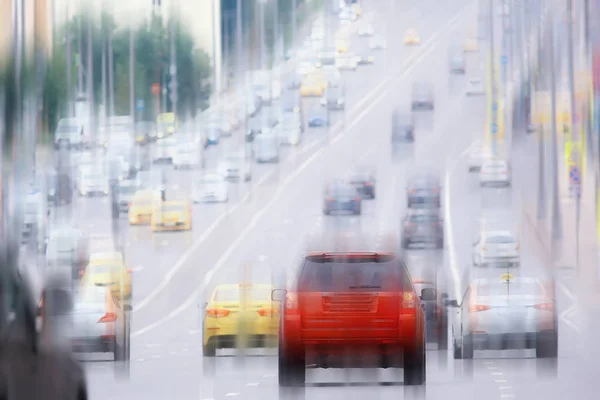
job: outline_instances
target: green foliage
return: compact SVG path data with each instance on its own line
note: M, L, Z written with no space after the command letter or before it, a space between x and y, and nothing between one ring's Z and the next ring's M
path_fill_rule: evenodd
M66 103L67 93L77 93L78 62L80 54L85 74L87 73L88 39L89 19L85 16L76 16L63 27L58 30L59 35L55 45L54 57L49 62L43 91L44 107L49 129L53 130L58 120L66 115L67 107ZM143 115L135 115L139 119L154 119L162 98L151 93L152 83L165 84L170 61L170 39L168 25L159 18L154 16L134 32L135 75L135 98L144 100L145 106ZM102 104L102 54L103 44L108 50L108 35L112 34L115 115L130 115L129 74L130 56L130 31L126 29L117 29L112 17L105 13L97 20L92 21L93 92L96 105ZM205 52L195 49L195 43L190 33L175 21L175 42L178 82L178 105L177 110L180 115L193 114L199 105L198 99L208 98L210 87L201 84L211 73L209 58ZM66 30L70 31L72 55L72 87L67 89L66 68ZM108 98L108 71L109 65L107 54L106 59L107 110L109 109ZM77 38L81 36L81 48ZM173 106L168 101L168 109Z

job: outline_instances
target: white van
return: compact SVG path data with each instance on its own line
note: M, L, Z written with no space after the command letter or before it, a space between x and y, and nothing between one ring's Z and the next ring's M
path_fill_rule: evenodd
M276 163L279 162L280 142L279 136L275 134L260 134L255 137L254 142L254 157L256 161L260 163L267 162L272 162Z
M80 149L85 147L85 131L83 122L77 118L63 118L58 123L54 137L54 142L55 148Z

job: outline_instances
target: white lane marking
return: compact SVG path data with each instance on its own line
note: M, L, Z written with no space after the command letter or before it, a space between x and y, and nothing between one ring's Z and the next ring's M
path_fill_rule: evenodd
M258 382L250 382L252 383L248 383L245 385L251 387L255 387L259 386L259 383Z
M161 355L152 355L153 360L154 359L158 359L161 358Z
M293 223L293 220L289 218L285 218L287 219L284 219L283 223L285 224L289 224Z
M494 372L490 374L493 376L502 376L503 374L503 372Z
M259 257L259 261L261 262L265 262L268 258L268 257L264 255L260 255Z
M450 262L450 268L454 283L455 298L458 299L462 298L462 295L460 287L461 280L458 263L458 259L455 248L455 244L453 231L450 190L451 186L450 182L453 174L463 158L470 154L472 148L477 145L477 141L469 145L446 169L446 172L444 184L444 208L445 220L448 222L444 225L446 230L445 235L447 239Z
M136 272L142 271L144 268L143 266L139 265L136 266L131 269L131 271Z
M512 389L512 386L501 386L497 388L499 389L497 390L508 390Z
M490 365L494 364L493 361L487 361L483 363L485 364L483 365Z
M507 383L507 380L503 379L497 379L496 378L495 383Z
M504 398L513 398L516 396L513 394L503 394L499 397Z
M232 392L228 393L224 396L229 397L235 397L240 395L240 393L235 392Z
M557 285L559 288L570 300L575 301L576 301L576 298L573 292L570 291L562 282L558 281L557 284Z
M573 306L563 312L560 316L560 320L567 325L577 332L581 334L581 328L569 319L574 313L578 312L577 307Z
M201 329L196 329L194 330L190 330L187 332L191 335L201 333L204 331Z
M230 245L214 266L205 274L202 285L180 306L164 317L131 334L133 338L151 330L178 315L198 299L199 294L203 291L207 284L248 234L256 225L269 208L271 208L294 179L321 154L327 147L323 147L319 149L299 166L284 180L271 200L260 209L254 216L251 221L235 240ZM407 67L400 76L396 77L398 81L404 81L416 66L418 62L435 49L433 38L439 38L447 29L450 33L455 30L465 17L464 13L471 6L467 6L441 30L434 35L428 45L421 47L422 52L412 56L405 63ZM171 270L155 291L142 301L134 311L140 309L151 301L166 286L173 276L184 264L201 242L197 241L184 255ZM382 99L388 95L390 86L388 85L388 90L381 91L377 97L354 118L353 122L337 135L342 137L364 118ZM214 229L210 229L205 232L206 238Z
M487 369L490 370L496 370L499 368L492 366L488 366Z

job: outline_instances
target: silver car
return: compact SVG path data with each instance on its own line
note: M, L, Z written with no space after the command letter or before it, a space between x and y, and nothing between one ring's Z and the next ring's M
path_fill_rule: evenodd
M234 154L230 154L226 156L219 162L218 169L218 173L223 176L228 180L238 180L251 181L251 168L250 164L246 158L242 155Z
M168 138L159 139L154 146L152 159L154 163L167 162L171 163L176 150L178 143L176 139L172 137L166 137Z
M192 198L194 203L207 202L227 202L228 198L228 183L222 175L216 174L204 174L198 181L194 182L192 190Z
M119 347L123 342L117 338L120 336L119 321L123 316L115 302L110 286L102 285L87 284L82 287L75 300L72 315L72 328L68 332L70 341L74 352L95 353L112 353L116 362L122 353Z
M517 277L505 273L492 278L481 278L472 280L459 304L457 300L448 301L447 305L454 308L452 338L455 359L472 359L475 350L499 349L535 349L537 358L557 358L558 336L553 281L543 282L533 277Z
M105 196L109 194L109 180L107 172L103 169L97 168L89 168L81 171L80 177L78 185L79 192L81 196L100 195Z

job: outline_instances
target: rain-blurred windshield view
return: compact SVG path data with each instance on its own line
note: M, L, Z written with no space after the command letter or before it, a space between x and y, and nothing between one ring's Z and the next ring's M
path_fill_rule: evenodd
M0 399L226 400L230 398L266 400L393 399L425 400L598 398L594 372L600 368L600 64L600 0L0 0L0 44Z

